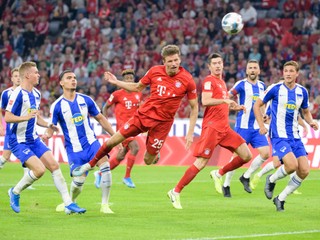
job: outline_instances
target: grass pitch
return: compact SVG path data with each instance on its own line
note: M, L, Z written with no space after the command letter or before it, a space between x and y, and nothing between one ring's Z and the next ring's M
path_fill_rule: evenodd
M22 239L26 240L45 239L67 240L72 239L80 240L100 239L224 239L320 239L320 179L319 170L313 170L300 189L303 195L293 195L289 196L285 205L285 212L277 212L271 200L266 199L263 192L265 177L260 183L257 189L251 194L246 193L238 179L245 169L237 169L231 186L232 198L228 199L215 192L213 183L209 175L212 167L205 168L181 194L181 203L184 209L179 211L173 208L170 201L166 195L169 189L173 188L184 172L188 167L134 166L132 177L137 187L131 190L123 184L124 166L120 166L113 171L113 184L110 201L111 209L116 213L110 216L99 213L101 192L93 186L93 172L90 173L82 193L78 199L78 204L87 209L87 213L80 215L66 215L62 213L55 212L55 207L62 202L60 196L54 186L49 171L34 184L35 190L25 190L20 197L21 213L17 214L10 209L7 190L18 182L23 173L20 164L8 163L0 172L0 240ZM275 196L279 193L288 181L288 177L277 182ZM68 183L70 183L69 170L67 165L63 164L61 168Z

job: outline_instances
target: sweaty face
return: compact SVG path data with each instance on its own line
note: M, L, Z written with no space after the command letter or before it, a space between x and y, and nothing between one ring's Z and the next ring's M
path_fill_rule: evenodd
M221 76L223 69L223 62L222 58L218 57L219 58L212 58L210 62L210 64L208 64L209 69L212 75L219 77Z
M247 64L246 73L247 75L250 80L254 81L258 79L258 75L260 74L260 68L258 63L249 63Z
M173 76L177 74L178 73L181 61L180 56L177 54L173 54L175 55L168 56L164 58L163 63L164 64L166 69L166 73L170 76Z
M63 77L60 82L60 85L64 88L62 89L76 90L77 85L77 81L76 76L74 73L70 72L69 73L65 73Z
M283 70L283 75L285 83L291 83L295 82L299 74L299 73L294 66L287 65L289 66L285 66Z

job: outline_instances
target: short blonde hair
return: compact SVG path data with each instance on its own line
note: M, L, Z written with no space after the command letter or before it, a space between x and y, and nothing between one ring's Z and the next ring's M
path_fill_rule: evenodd
M296 67L295 68L297 72L300 70L300 66L299 66L298 62L292 60L287 62L286 62L283 67L290 66Z
M20 77L23 77L26 71L33 67L37 67L36 63L34 62L23 62L19 67L19 73Z

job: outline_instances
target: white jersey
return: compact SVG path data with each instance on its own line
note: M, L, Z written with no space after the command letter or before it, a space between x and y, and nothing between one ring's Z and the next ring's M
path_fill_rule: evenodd
M34 110L39 110L40 106L41 96L40 91L35 88L33 88L31 92L26 91L28 90L23 89L19 86L11 93L6 109L6 111L10 112L17 116L25 116L29 113ZM29 120L18 123L8 123L9 127L6 129L10 131L9 132L10 137L10 141L16 141L19 143L31 143L39 137L36 132L36 127L37 119L36 117Z
M269 87L266 92L265 97L261 100L265 103L272 101L270 104L271 116L271 120L269 134L271 138L291 138L299 139L300 137L298 129L298 120L299 112L300 108L305 109L309 107L308 94L307 89L297 83L293 89L289 89L284 83L280 83Z
M246 109L246 112L242 111L238 112L236 120L235 127L243 129L260 129L254 115L253 108L254 103L256 102L257 98L261 98L264 96L264 92L266 88L264 83L261 81L259 81L255 84L250 83L246 78L237 82L229 92L231 94L235 96L238 95L238 105L244 105Z
M86 95L78 93L76 93L76 96L73 102L66 99L62 96L57 99L52 105L50 109L51 122L56 125L59 123L62 129L65 139L65 145L67 152L79 152L89 146L97 140L90 122L90 115L94 117L100 113L100 109L93 100L93 99Z

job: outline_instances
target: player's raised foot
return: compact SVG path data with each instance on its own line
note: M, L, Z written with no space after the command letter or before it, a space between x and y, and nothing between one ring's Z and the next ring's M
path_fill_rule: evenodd
M270 176L272 175L268 175L266 178L266 182L264 190L265 194L265 196L269 199L271 199L273 195L273 192L275 187L275 183L271 183L270 180Z
M66 214L70 214L74 213L81 214L86 212L86 209L82 208L81 208L75 203L71 203L70 205L66 206L65 207L65 212Z
M301 195L303 193L297 190L296 190L292 192L294 193L293 194L297 195Z
M260 181L260 176L259 178L258 174L255 174L253 178L250 182L250 188L253 190L255 190Z
M94 174L95 179L94 184L96 188L100 188L101 179L101 175L100 171L95 171Z
M180 194L176 193L175 194L173 189L171 190L167 193L167 195L171 201L172 204L175 209L182 209L182 207L180 201Z
M225 197L231 198L231 195L230 186L226 186L225 188L223 185L222 190L224 198Z
M212 170L210 173L210 175L214 182L215 186L215 190L220 194L222 194L222 188L223 184L222 183L222 179L220 178L216 175L217 171L218 170Z
M110 209L109 204L105 203L107 204L101 204L100 212L106 214L114 214L114 212Z
M10 205L13 211L17 213L21 212L20 211L20 206L19 202L20 196L19 194L14 194L13 192L13 188L10 188L8 191L8 193L10 201Z
M75 168L72 172L72 176L75 177L81 176L85 173L90 170L92 170L92 168L89 163L87 163L83 165Z
M123 178L123 182L127 187L131 188L135 188L135 185L130 177L126 178Z
M245 191L249 193L252 193L252 191L250 187L250 178L245 178L242 174L241 177L239 179L242 184L243 184L244 188Z
M160 151L156 156L153 162L151 163L153 164L157 164L160 159Z
M57 205L56 210L56 212L61 212L65 211L65 204L64 203L60 203L62 204Z
M278 196L273 199L273 200L275 207L276 205L276 210L279 211L284 211L284 205L285 201L280 201L278 197L280 196Z

